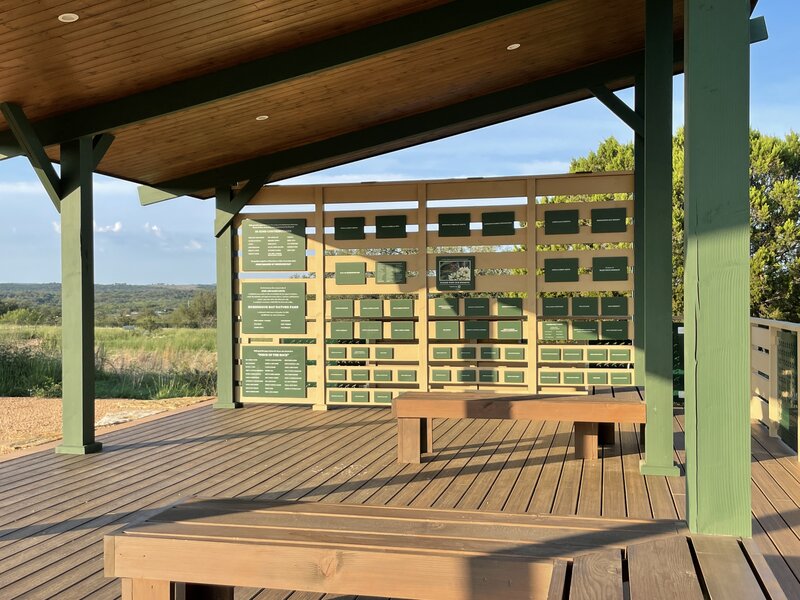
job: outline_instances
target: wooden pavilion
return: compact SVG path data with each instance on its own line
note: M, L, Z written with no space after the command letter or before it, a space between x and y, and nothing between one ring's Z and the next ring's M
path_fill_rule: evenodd
M269 197L268 183L437 139L593 97L599 100L635 132L636 167L633 180L636 380L646 391L646 446L638 472L649 478L678 476L673 427L671 305L672 77L685 72L686 310L685 519L692 533L750 538L751 526L748 166L749 46L767 37L763 19L750 19L754 2L744 0L697 2L690 0L536 0L489 3L479 0L357 0L314 3L300 1L233 3L216 0L162 3L110 1L97 3L55 1L14 5L0 16L0 130L0 158L26 155L61 217L63 308L63 441L57 453L90 454L102 450L94 435L92 172L140 183L143 205L183 195L215 199L219 329L219 408L237 407L234 365L234 275L237 214L255 198ZM634 86L635 106L630 108L613 92ZM320 215L324 199L313 199Z

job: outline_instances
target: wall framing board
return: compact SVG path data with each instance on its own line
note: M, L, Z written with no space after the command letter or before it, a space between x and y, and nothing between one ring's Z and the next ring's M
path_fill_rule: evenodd
M593 386L634 385L633 318L633 174L629 172L458 180L264 187L234 221L234 365L236 401L331 405L390 405L394 396L406 390L488 390L516 392L586 392ZM289 385L257 381L269 369L291 369ZM437 273L437 257L448 257L448 273ZM275 252L275 243L288 243L287 258ZM471 282L460 289L437 278ZM297 307L298 289L305 288L305 307ZM593 274L593 266L602 265L603 274ZM342 234L346 225L359 235ZM290 290L281 302L280 289ZM298 366L305 356L305 374Z

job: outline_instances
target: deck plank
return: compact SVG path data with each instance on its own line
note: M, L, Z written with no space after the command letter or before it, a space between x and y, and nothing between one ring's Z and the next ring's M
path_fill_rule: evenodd
M522 513L527 511L579 515L615 515L650 519L682 516L685 488L684 478L643 477L638 474L639 444L634 425L619 426L617 444L596 461L576 461L571 452L571 423L473 420L435 420L435 450L420 466L396 463L394 422L389 411L345 408L317 414L303 407L260 405L237 411L216 411L204 406L100 436L108 452L86 457L66 457L47 450L0 463L0 502L0 581L4 597L117 599L120 591L118 582L102 577L102 535L179 499L194 494L342 502L372 505L462 508ZM754 542L787 597L800 597L800 464L792 453L757 425L752 428ZM320 600L319 594L237 589L237 600ZM675 418L676 462L683 463L682 417Z

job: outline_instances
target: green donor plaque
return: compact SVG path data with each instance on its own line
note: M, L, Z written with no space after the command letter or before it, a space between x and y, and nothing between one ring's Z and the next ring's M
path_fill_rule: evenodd
M464 312L465 316L489 316L489 298L464 298Z
M376 239L407 238L406 230L407 218L405 215L380 215L375 217L376 233Z
M497 236L514 235L515 212L511 211L502 211L500 212L488 212L482 213L482 234L485 236Z
M459 298L451 298L439 297L434 300L434 312L435 316L459 316Z
M542 316L568 316L568 301L567 297L546 297L542 299Z
M440 213L438 221L438 232L440 237L466 237L470 235L470 213Z
M376 340L383 338L383 323L380 321L361 321L359 325L359 339Z
M628 297L605 297L601 299L601 309L604 316L628 316Z
M464 328L464 337L467 339L487 339L490 335L490 325L489 321L466 321Z
M598 297L572 297L572 316L598 316Z
M601 334L603 339L612 340L624 340L629 338L629 324L627 320L610 320L606 321L603 321L601 325Z
M306 377L306 347L293 346L244 346L242 352L242 396L247 397L294 398L305 398L307 382Z
M625 232L627 228L626 219L626 208L605 208L603 209L591 209L591 229L592 233L610 233Z
M437 266L436 273L436 282L437 290L442 291L471 291L475 289L475 256L436 256L436 262Z
M389 302L389 312L392 317L414 317L414 303L413 299L391 299Z
M380 299L361 299L359 302L359 315L362 317L383 317L383 301Z
M579 279L579 273L578 269L579 263L577 258L553 258L544 260L545 282L577 282Z
M335 265L335 281L337 285L365 285L366 281L366 272L365 263L361 262L342 262Z
M523 299L515 297L516 298L497 298L497 313L501 316L518 316L522 315L522 307Z
M628 257L597 257L593 258L592 275L594 281L623 281L628 279Z
M339 217L334 219L334 240L361 240L365 239L365 217Z
M568 328L567 323L562 321L544 321L542 324L542 339L547 340L566 340Z
M392 321L390 327L391 339L400 339L407 340L414 339L414 321Z
M459 327L460 325L458 321L437 321L435 324L435 339L457 339L460 337L459 332Z
M497 339L505 339L518 340L522 339L522 321L497 321Z
M353 321L335 321L330 324L331 339L353 339Z
M545 223L544 232L546 235L569 234L575 234L579 233L579 211L575 210L550 210L545 213Z
M306 239L305 235L306 219L245 219L242 224L242 270L247 271L306 271Z
M377 284L402 284L406 283L406 269L407 263L404 261L388 261L376 263L375 279Z
M242 282L242 332L248 334L291 334L298 333L302 334L306 332L306 292L305 283L294 282L290 283L276 283Z
M353 317L354 313L353 311L354 307L353 300L349 299L335 299L330 301L330 317Z
M573 321L572 328L572 339L577 340L594 340L598 339L598 321Z

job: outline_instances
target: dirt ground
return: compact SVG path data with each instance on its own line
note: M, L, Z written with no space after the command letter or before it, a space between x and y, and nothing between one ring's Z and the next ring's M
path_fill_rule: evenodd
M61 417L61 399L0 397L0 455L7 454L16 450L60 439ZM95 426L100 428L139 419L158 413L209 400L210 396L159 400L96 399Z

